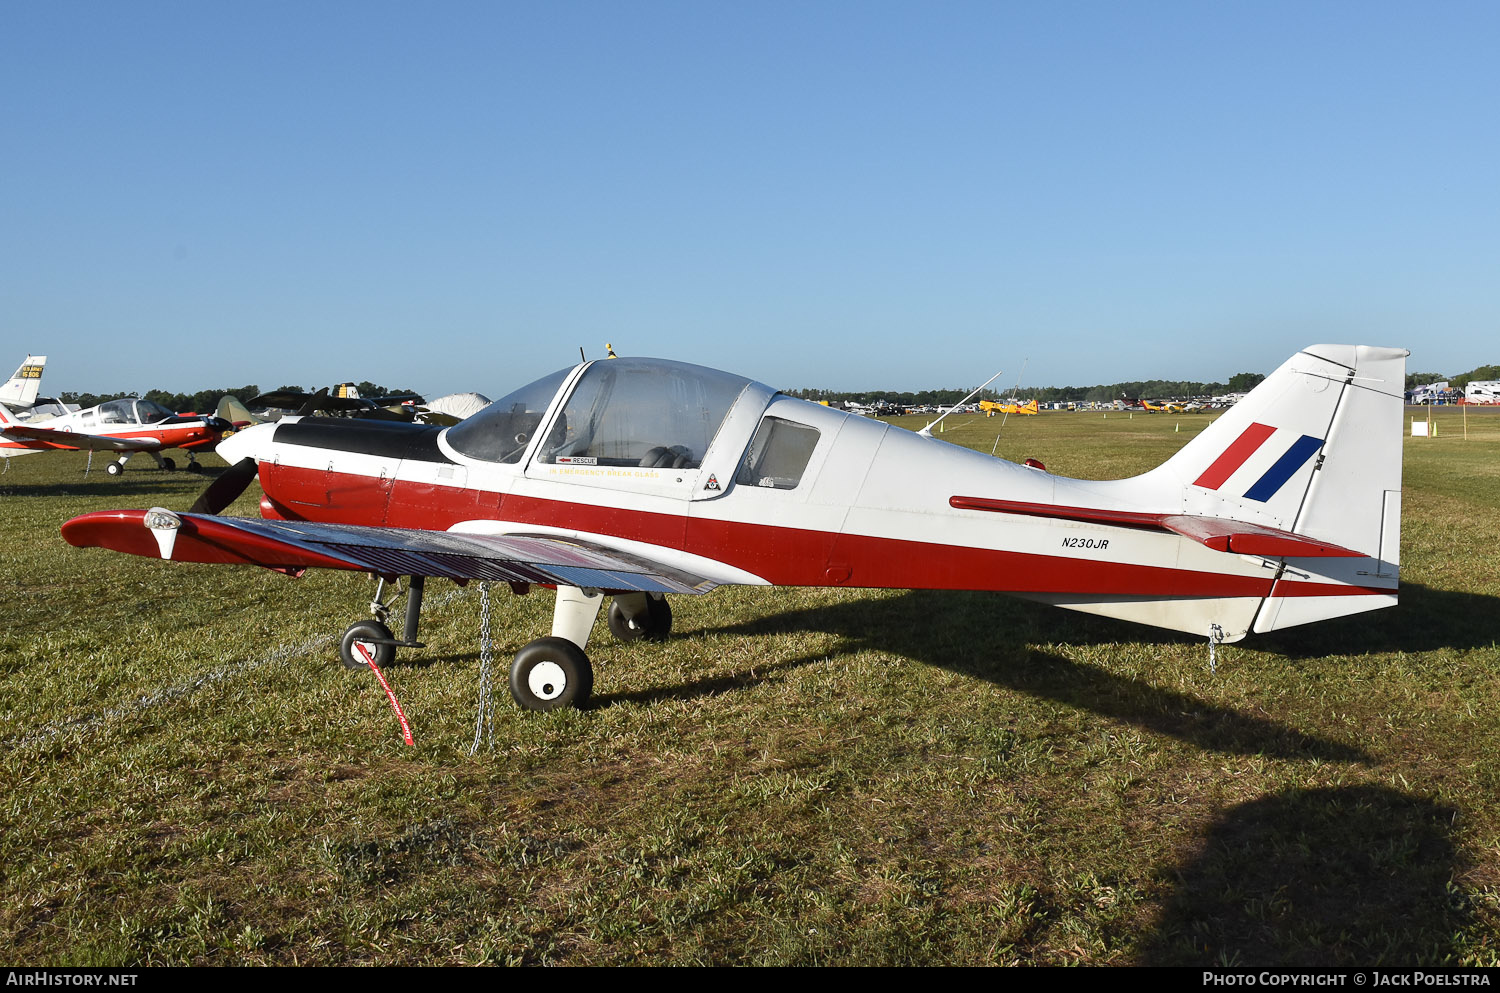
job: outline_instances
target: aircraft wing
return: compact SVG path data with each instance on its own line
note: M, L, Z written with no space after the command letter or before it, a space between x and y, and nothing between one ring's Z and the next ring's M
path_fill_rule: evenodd
M552 537L483 535L351 525L225 517L158 510L99 511L75 518L62 525L64 539L78 547L102 547L143 556L181 561L256 565L299 577L308 567L368 572L391 578L408 575L529 584L567 585L608 591L701 594L712 590L716 583L648 560L604 548Z
M1364 553L1287 531L1247 522L1197 515L1155 513L1072 507L975 497L953 496L948 503L955 508L997 512L1171 532L1191 539L1217 551L1272 557L1363 557Z
M61 449L130 452L162 448L160 440L155 438L130 438L87 434L21 425L7 425L0 434L8 440L16 441L38 449Z

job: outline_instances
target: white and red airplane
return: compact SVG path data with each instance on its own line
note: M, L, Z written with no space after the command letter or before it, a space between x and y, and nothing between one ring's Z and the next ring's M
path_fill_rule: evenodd
M594 678L585 650L605 593L613 596L608 625L621 638L665 636L671 625L668 594L700 594L726 584L991 590L1231 642L1246 636L1396 604L1398 579L1404 349L1322 344L1301 351L1161 466L1138 477L1113 481L1072 480L785 395L750 379L673 361L625 358L579 364L523 387L453 427L292 417L239 432L218 449L233 465L188 512L125 510L88 513L62 526L68 542L178 561L254 564L293 575L318 567L369 572L385 581L412 576L404 637L398 639L377 619L351 625L341 647L346 664L390 661L397 647L415 646L425 577L508 582L517 593L539 584L558 588L551 635L522 647L511 666L511 693L523 708L543 710L585 702ZM263 519L215 517L258 475Z
M171 472L177 467L173 459L158 454L164 449L182 449L188 453L190 471L199 471L196 452L216 446L231 425L220 418L177 414L152 400L126 397L38 422L23 422L0 403L0 459L60 450L108 451L122 453L118 459L107 464L109 475L120 475L132 453L147 452L159 467Z

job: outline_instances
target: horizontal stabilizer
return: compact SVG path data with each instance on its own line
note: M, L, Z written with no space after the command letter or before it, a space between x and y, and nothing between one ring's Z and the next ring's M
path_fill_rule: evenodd
M1014 514L1175 533L1218 551L1272 557L1362 557L1362 553L1272 527L1215 517L1072 507L975 497L953 496L948 503L955 508Z

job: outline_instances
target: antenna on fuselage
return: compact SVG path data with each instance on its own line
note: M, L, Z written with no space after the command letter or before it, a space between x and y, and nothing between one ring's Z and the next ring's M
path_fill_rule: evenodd
M579 346L580 356L581 363L587 361L584 350L583 346Z
M944 411L933 421L916 433L922 436L931 438L931 428L935 426L955 410L984 389L992 382L1001 375L1002 370L996 373L987 381L964 398Z
M1017 379L1012 391L1012 399L1016 401L1015 406L1019 407L1020 402L1019 389L1019 384L1024 373L1025 368L1029 361L1029 356L1023 360L1023 365L1021 370L1018 374ZM1002 416L1002 422L997 431L997 436L994 444L992 447L992 457L998 447L998 443L999 439L1009 415L1009 409Z

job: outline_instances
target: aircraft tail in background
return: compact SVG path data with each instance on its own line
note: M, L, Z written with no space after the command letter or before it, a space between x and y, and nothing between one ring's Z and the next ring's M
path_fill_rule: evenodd
M46 361L46 356L34 356L28 355L13 375L0 389L0 402L17 408L29 408L36 402Z

